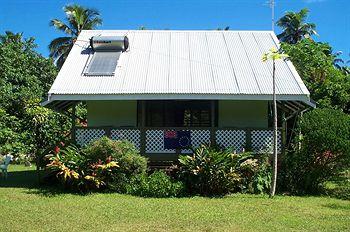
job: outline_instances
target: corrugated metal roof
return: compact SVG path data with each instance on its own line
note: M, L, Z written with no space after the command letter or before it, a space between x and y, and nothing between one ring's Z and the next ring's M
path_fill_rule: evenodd
M82 101L84 95L134 95L141 96L155 94L165 96L187 95L190 99L192 95L242 95L267 96L272 95L272 67L271 62L262 62L262 55L271 48L278 46L278 41L274 33L269 31L155 31L133 30L129 31L111 30L93 30L81 32L72 50L48 93L52 96L62 95L73 96L78 99L77 95L81 96ZM84 76L84 70L94 54L89 47L89 38L98 35L129 36L130 48L121 54L118 63L114 76ZM307 100L309 93L290 61L279 60L276 64L277 94L282 96L304 96Z

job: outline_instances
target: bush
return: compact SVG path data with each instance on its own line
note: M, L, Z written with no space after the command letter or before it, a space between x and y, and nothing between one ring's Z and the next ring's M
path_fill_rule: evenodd
M285 189L294 193L304 194L305 193L319 193L323 182L331 179L336 176L341 172L350 167L350 116L337 110L325 109L316 109L304 115L299 125L302 135L296 142L301 144L301 149L290 153L283 158L283 163L281 183Z
M272 170L271 166L269 162L269 154L260 154L255 158L249 158L239 165L238 171L242 177L242 182L240 187L242 192L249 193L258 193L260 194L269 192L271 183L272 174Z
M112 179L114 170L118 168L118 164L110 156L105 159L96 161L90 160L80 151L76 147L72 146L68 146L50 158L50 162L46 167L52 172L47 176L55 175L65 188L73 190L77 190L83 192L94 190L107 188Z
M260 193L268 189L270 178L269 164L258 159L251 153L234 154L227 150L223 150L219 148L205 145L202 145L194 151L193 155L189 156L180 156L179 160L180 164L180 179L184 181L188 191L191 193L203 195L221 195L239 191L243 192Z
M18 154L16 154L13 159L13 163L16 164L24 164L26 166L31 166L31 162L35 161L34 160L34 158L32 156L20 153Z
M148 176L146 175L141 175L134 177L126 187L126 193L139 196L146 197L154 197L158 198L169 197L177 197L183 195L184 191L184 185L182 182L173 180L172 178L168 176L165 172L161 171L157 171Z
M114 141L106 137L104 137L91 143L81 150L73 146L69 146L62 149L58 154L51 158L51 162L48 166L49 170L56 175L61 182L67 188L84 191L107 189L121 192L125 191L125 187L131 178L145 174L147 169L147 159L139 154L134 145L127 141Z
M119 141L115 141L110 139L106 137L103 137L87 145L83 151L86 155L87 158L93 161L104 160L110 157L117 161L120 167L119 172L124 174L129 177L136 175L145 173L147 169L147 158L140 155L138 151L132 143L126 140Z

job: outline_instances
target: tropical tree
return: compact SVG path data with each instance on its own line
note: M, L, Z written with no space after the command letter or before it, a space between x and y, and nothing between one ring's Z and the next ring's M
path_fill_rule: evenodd
M334 58L334 59L333 63L336 68L340 70L346 75L350 75L350 67L346 65L350 64L350 59L346 61L340 57L343 53L342 51L338 51L333 54ZM350 58L350 54L349 52L349 56Z
M316 42L309 39L305 39L295 44L281 43L281 49L290 56L289 58L292 62L310 92L310 97L318 103L317 108L328 108L339 109L346 113L350 114L350 75L348 75L342 70L334 66L335 57L332 53L332 47L326 43ZM344 63L343 68L349 68Z
M275 195L277 180L277 128L277 111L276 96L276 92L275 61L278 60L289 57L287 56L289 55L283 54L276 49L277 48L272 48L268 52L264 54L262 59L264 63L265 62L269 60L272 60L273 70L272 76L273 82L273 114L274 118L273 129L273 171L272 180L271 184L270 197L273 197Z
M316 29L316 25L313 23L307 23L305 22L309 12L309 10L305 8L297 12L286 12L286 14L277 21L277 25L283 29L282 33L277 36L280 40L280 41L285 42L292 44L294 44L301 40L305 38L309 38L313 35L317 35Z
M40 106L40 102L45 96L53 82L57 74L57 68L55 67L51 58L46 58L36 52L34 38L22 38L21 33L16 33L9 32L0 35L0 130L0 154L12 153L16 158L20 154L31 154L32 156L41 154L44 150L54 145L60 141L64 141L65 137L69 131L69 118L62 114L57 113Z
M222 30L226 31L230 30L230 26L226 26L226 27L222 29L221 27L220 27L215 30L222 31Z
M52 19L49 25L54 27L58 30L64 32L68 36L59 37L51 41L50 45L49 43L50 57L54 58L58 67L61 68L71 49L78 36L82 30L91 30L102 24L102 20L98 11L94 9L86 8L76 4L71 5L66 5L63 9L66 15L65 22L58 19Z
M7 43L14 42L14 43L22 41L22 39L23 33L14 33L10 31L5 31L5 34L4 35L0 35L0 42L3 43Z

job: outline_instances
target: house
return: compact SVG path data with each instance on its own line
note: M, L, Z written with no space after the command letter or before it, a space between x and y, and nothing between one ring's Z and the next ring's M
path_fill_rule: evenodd
M259 153L269 148L272 142L271 106L272 94L272 63L262 61L262 55L273 47L278 47L279 41L272 31L181 31L165 30L161 31L127 30L86 30L80 34L49 92L47 100L42 105L60 111L67 111L71 108L74 115L74 108L77 103L83 101L87 103L87 127L73 128L73 139L82 146L102 136L107 136L113 139L128 139L143 153L153 159L174 159L177 152L188 153L188 147L195 147L203 143L216 142L226 147L232 147L238 151L247 148ZM310 100L309 92L291 62L287 60L278 60L276 64L276 90L281 122L278 134L280 152L286 143L287 127L287 119L314 105Z

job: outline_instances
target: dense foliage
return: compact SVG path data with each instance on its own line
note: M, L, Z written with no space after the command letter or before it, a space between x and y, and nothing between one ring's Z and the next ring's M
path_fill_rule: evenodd
M198 148L192 156L180 156L180 169L171 177L163 171L147 172L147 159L139 154L133 145L127 141L113 141L105 136L80 149L70 146L66 147L50 158L51 162L47 166L49 173L48 177L57 178L66 188L83 192L98 190L106 190L146 197L176 197L188 194L212 195L221 195L236 192L262 193L268 191L271 180L271 169L266 155L254 155L250 153L235 154L217 147L204 145Z
M50 171L49 176L55 175L63 185L66 188L79 191L84 192L96 189L103 189L108 188L108 184L112 181L114 175L113 173L119 166L117 162L112 157L108 157L102 160L100 159L91 159L87 158L83 152L72 146L69 146L59 151L55 156L50 158L50 162L47 166L48 170Z
M146 173L147 167L147 159L140 155L138 151L132 143L126 140L118 141L112 140L106 137L103 137L91 143L85 148L83 150L87 158L93 160L104 160L110 157L118 161L120 166L119 170L122 176L117 177L122 180L124 177L129 178L133 176Z
M337 110L327 109L317 109L306 114L300 122L299 127L303 136L297 140L296 144L300 143L300 150L297 146L295 151L285 156L283 163L283 168L284 172L282 176L281 183L288 190L297 193L318 193L322 183L335 177L340 173L346 170L350 167L350 116Z
M347 113L350 113L350 75L348 75L334 66L334 61L335 57L332 53L331 47L325 43L315 42L309 39L305 39L293 45L285 43L282 44L283 51L287 53L310 92L311 98L317 102L319 107L323 108L325 107L337 109L341 110Z
M147 197L155 197L159 198L164 197L177 197L182 196L185 192L185 188L184 184L180 181L175 181L163 171L156 171L149 175L139 175L133 178L126 184L125 189L125 193L126 193L138 196Z
M180 164L180 179L184 181L188 191L193 194L210 195L221 195L238 191L242 192L261 193L266 191L269 189L271 178L271 172L269 163L266 158L256 156L251 153L234 154L227 150L221 149L215 146L202 145L194 151L193 155L180 156L179 160Z
M45 179L52 183L56 178L67 189L75 191L85 192L106 190L146 197L172 197L181 196L184 192L184 186L182 182L176 181L163 172L157 171L149 175L147 172L147 159L139 154L134 145L127 141L114 141L106 137L101 138L89 144L85 148L81 149L72 146L68 146L62 149L55 155L50 158L51 162L47 165L48 173Z
M42 151L60 141L66 136L67 126L67 118L62 115L41 107L40 102L52 83L57 73L57 71L51 59L46 59L33 50L36 46L33 38L23 39L22 34L15 34L7 31L6 34L0 36L0 137L0 151L2 154L7 153L12 153L15 157L25 154L40 154Z
M127 141L114 141L105 137L104 137L89 144L85 148L80 149L70 146L61 149L56 155L51 158L51 162L47 165L49 172L48 176L56 175L66 188L83 192L97 190L107 189L120 192L124 191L126 183L131 179L139 175L145 175L147 168L147 159L141 156L133 145Z

